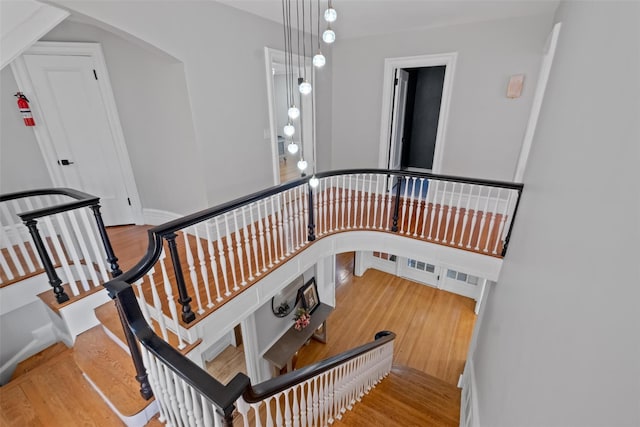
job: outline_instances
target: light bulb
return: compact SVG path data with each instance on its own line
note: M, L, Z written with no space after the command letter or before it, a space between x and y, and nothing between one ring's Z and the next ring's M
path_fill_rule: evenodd
M312 88L311 84L306 81L303 81L299 86L299 90L301 94L306 95L312 92Z
M322 38L325 43L330 44L334 42L336 37L335 32L329 27L322 33Z
M300 115L300 110L294 105L292 105L288 110L288 117L293 120L297 119Z
M322 51L318 51L318 52L313 58L313 65L318 68L320 68L324 66L326 62L326 58L324 56L321 52Z
M300 171L304 171L307 168L308 164L304 159L302 159L297 162L297 166Z
M337 14L336 10L331 7L330 7L324 11L324 17L325 21L330 23L335 21L337 18Z
M293 141L289 143L287 147L288 152L292 154L296 154L298 152L299 148L297 144L296 145Z
M286 124L283 129L285 135L289 137L290 137L295 134L295 129L293 125L290 123Z
M317 179L315 175L309 180L309 185L313 188L314 188L318 187L319 183L318 177Z

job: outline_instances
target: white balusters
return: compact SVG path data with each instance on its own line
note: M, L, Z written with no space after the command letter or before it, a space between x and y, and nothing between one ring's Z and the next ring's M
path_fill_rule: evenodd
M228 254L229 263L231 270L233 282L233 291L237 292L240 289L238 285L235 264L235 259L234 248L231 236L232 231L229 227L228 220L228 213L223 214L224 220L226 239L226 243Z
M285 243L285 250L286 248L285 256L290 256L292 251L293 244L292 243L292 237L293 229L292 231L293 222L292 217L290 213L290 191L285 191L282 196L282 208L284 213L283 216L283 223Z
M368 182L367 201L367 210L366 208L367 213L366 228L370 228L371 203L372 199L372 191L373 175L369 174Z
M245 251L247 258L247 263L249 275L248 278L249 281L253 281L255 279L253 275L253 270L251 257L250 232L250 228L247 223L246 218L245 210L246 206L242 206L241 210L242 212L243 229L244 239L244 243Z
M211 309L214 305L212 301L207 264L202 242L200 238L198 229L200 225L199 223L198 225L194 226L193 229L196 241L196 245L197 253L201 276L203 281L204 286L207 299L207 308ZM203 225L207 227L206 221Z
M455 193L456 185L455 181L453 184L452 182L452 188L449 203L447 207L447 212L445 229L444 234L443 243L447 243L448 237L447 239L452 212L451 211L453 204L453 200Z
M202 305L199 289L199 285L196 271L194 259L190 245L187 231L186 230L181 233L183 234L186 256L190 278L191 284L195 294L198 308L198 314L203 314L204 312Z
M485 198L485 204L480 224L479 230L478 237L476 242L475 251L478 251L480 248L480 243L483 233L486 221L487 214L488 210L489 202L491 191L490 187L488 190L487 196Z
M499 227L494 248L492 252L493 254L497 254L500 243L504 241L505 237L502 233L505 233L505 229L506 221L508 214L512 201L512 197L515 191L509 189L506 203L504 204L504 208L501 213L501 218Z
M413 238L418 236L418 230L421 220L420 222L421 216L421 209L423 202L422 203L423 195L423 190L424 178L420 177L422 178L419 178L420 182L417 205L416 212L415 225L413 234ZM425 210L425 217L426 215L426 208Z
M347 223L347 227L348 229L352 228L352 219L353 215L352 206L352 175L349 175L348 183L347 204L347 216L348 220Z
M467 202L465 206L465 210L463 218L462 228L461 233L461 237L458 243L458 247L462 247L464 243L464 235L467 228L469 214L474 186L473 184L470 184L469 194L467 198Z
M314 192L317 202L315 203L316 207L315 212L318 214L315 216L316 234L318 236L324 235L324 227L323 214L325 211L326 204L324 207L323 204L323 190L322 190L324 179L320 179L318 186Z
M342 188L341 209L341 230L345 230L345 224L346 202L347 191L346 182L346 175L342 175Z
M223 300L221 294L219 281L218 268L215 253L215 248L213 244L214 242L212 238L210 229L211 225L207 222L204 223L207 236L207 249L209 256L209 260L216 290L216 300L218 303Z
M403 232L406 234L411 234L411 227L414 207L415 197L415 190L417 178L415 177L411 177L411 192L409 208L409 213L408 220L406 228ZM403 224L404 226L404 221Z
M409 186L406 179L399 181L404 183L404 194L402 200L402 212L401 221L398 227L398 229L401 233L404 229L405 220L406 214L407 205L408 191Z
M374 212L372 226L373 229L380 228L376 226L377 222L379 198L380 175L381 174L376 174L375 194L374 201Z
M155 272L155 268L153 268L146 274L149 280L151 291L152 297L153 307L155 311L155 320L156 318L160 327L161 334L164 340L168 342L168 335L165 318L163 312L162 306L162 302L158 292L154 277Z
M455 245L455 239L456 233L458 226L460 217L460 213L462 197L465 188L465 184L461 182L461 187L459 192L458 199L457 203L455 207L454 227L453 229L452 238L450 242L453 245ZM462 232L461 235L460 242L462 239Z
M238 257L238 262L241 275L241 285L244 287L247 283L245 277L244 262L242 246L241 239L241 233L238 224L237 215L238 217L238 209L232 212L234 220L234 232L236 244L236 250Z
M52 242L57 257L62 266L64 273L66 277L66 280L70 287L73 295L79 295L79 290L75 281L66 257L66 255L63 249L56 230L53 224L50 216L46 216L48 217L44 217L42 222L44 223Z
M475 231L475 227L477 222L478 211L479 205L482 189L482 187L478 186L478 194L476 197L476 201L474 211L472 218L470 229L469 236L467 244L467 249L471 249L472 239ZM478 239L479 241L479 236Z
M256 228L253 216L253 208L251 204L248 207L250 219L251 227L252 245L255 264L255 275L260 276L261 274L259 264L258 251L258 247L256 235Z
M161 266L164 289L167 301L167 303L171 316L173 322L174 332L178 335L179 339L179 344L178 348L181 349L186 346L182 338L182 334L180 333L180 329L177 310L176 305L176 300L173 294L173 287L169 279L165 262L166 254L163 248L159 260ZM160 317L163 313L159 313Z
M60 214L50 216L56 221L56 222L60 230L62 242L64 247L71 257L71 262L73 265L73 271L75 271L75 275L67 277L68 282L76 284L76 280L80 282L84 291L89 291L90 288L87 279L86 275L76 248L75 243L67 226L64 213ZM69 270L71 271L71 266L69 266ZM78 293L73 294L78 296Z
M286 224L286 220L284 218L284 212L282 200L283 200L284 194L280 194L277 197L276 207L277 205L276 215L278 227L278 231L280 248L280 260L284 260L286 252L285 253L286 245L284 240L285 236L284 228ZM272 198L272 202L276 197Z
M280 257L278 254L278 216L277 216L274 204L274 200L277 196L270 196L271 215L272 233L274 256L274 263L277 264L280 262Z
M490 242L495 224L496 215L498 210L498 206L500 198L501 193L499 188L495 190L497 190L497 194L495 198L495 205L491 214L491 218L488 231L484 249L483 248L483 252L488 252Z
M444 211L444 204L446 193L447 187L447 183L446 181L442 183L444 187L442 190L442 196L440 200L440 205L438 214L438 218L436 234L435 240L437 243L440 239L440 233L441 227Z
M267 200L264 200L264 214L265 234L266 242L268 253L268 261L269 259L268 267L269 269L273 268L274 263L273 262L272 244L271 235L271 230L269 220L270 215L268 209L268 205Z
M433 196L431 204L429 216L430 216L430 222L429 231L427 239L430 241L432 240L432 234L435 217L437 213L437 207L436 203L437 199L439 185L440 181L431 181L430 186L431 188L431 183L435 182L435 187L433 192ZM436 235L437 238L437 232Z
M218 217L213 219L216 228L216 232L218 252L221 271L223 276L223 280L225 288L225 292L224 295L228 297L231 295L229 288L228 274L227 269L226 258L224 250L223 241L222 243L223 238L220 233Z
M333 215L335 210L334 199L334 194L335 190L333 182L335 177L331 176L333 177L329 177L329 232L333 234L334 228Z

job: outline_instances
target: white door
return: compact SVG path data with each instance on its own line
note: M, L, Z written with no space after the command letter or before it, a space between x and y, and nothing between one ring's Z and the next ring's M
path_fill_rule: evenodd
M440 279L440 267L434 263L414 259L404 258L399 258L399 267L398 274L402 277L412 280L434 287L439 287Z
M90 56L25 54L23 57L33 90L32 96L36 98L40 109L39 114L45 121L56 160L45 157L45 161L57 163L51 167L59 168L64 186L80 190L100 197L103 216L106 225L128 224L134 222L134 216L114 140L105 103L97 81L100 76L95 72L93 60Z
M404 133L404 126L406 107L409 73L402 69L396 69L394 81L395 85L393 111L390 151L389 162L389 169L400 169L401 165Z

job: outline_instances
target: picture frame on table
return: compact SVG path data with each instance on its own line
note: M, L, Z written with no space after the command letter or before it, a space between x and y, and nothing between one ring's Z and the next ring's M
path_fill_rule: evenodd
M307 283L299 289L299 298L303 307L310 313L311 313L320 305L320 301L316 282L315 278L311 278Z

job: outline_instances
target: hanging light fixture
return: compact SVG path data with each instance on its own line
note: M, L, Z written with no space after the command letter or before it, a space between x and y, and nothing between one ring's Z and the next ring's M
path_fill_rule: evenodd
M287 113L289 120L283 129L287 142L287 151L292 154L299 154L297 166L302 173L311 167L312 171L312 177L309 181L310 188L315 188L320 184L316 174L316 149L315 132L308 132L305 126L315 127L315 102L302 102L303 98L298 94L313 96L315 80L314 73L307 77L306 55L316 52L312 59L313 67L320 68L327 64L327 60L321 49L321 39L326 43L334 43L336 36L330 25L337 20L337 13L332 4L331 0L328 0L327 7L323 14L321 10L320 0L295 0L295 10L293 10L292 0L282 0L282 8L284 32L285 60L285 65L287 77ZM320 20L323 16L328 25L326 30L321 34ZM296 133L301 136L297 142L292 138ZM296 53L293 52L294 43L297 48ZM308 105L311 111L304 111ZM307 153L307 147L311 149L311 153ZM297 62L297 71L293 61ZM299 90L295 91L296 83ZM314 37L317 45L314 45ZM310 137L311 141L306 140Z
M335 32L332 29L329 25L322 35L322 38L325 43L330 44L334 42L336 38Z
M294 142L292 141L291 140L287 147L288 152L292 154L296 154L299 150L299 146Z
M293 120L297 119L300 115L300 110L293 104L288 110L288 117Z
M290 122L286 125L284 126L283 131L286 137L292 137L295 133L295 128Z
M332 4L332 0L328 0L327 8L324 13L324 18L326 22L331 23L336 21L337 17L337 11L333 8Z

